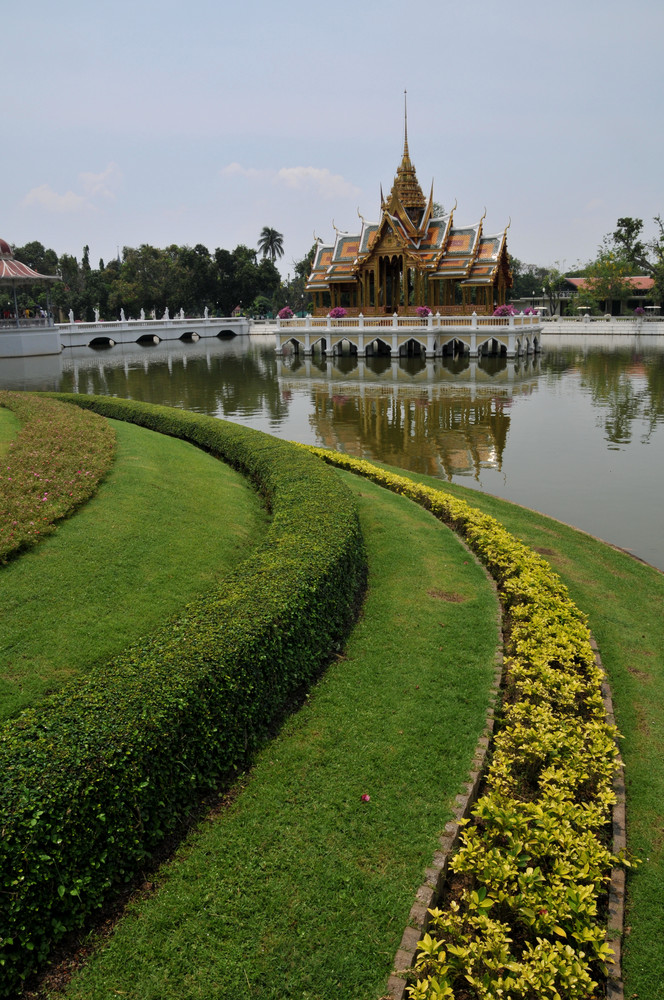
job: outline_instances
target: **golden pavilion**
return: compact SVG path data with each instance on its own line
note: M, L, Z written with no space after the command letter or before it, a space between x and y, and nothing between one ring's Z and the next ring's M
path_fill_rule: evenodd
M483 235L484 216L473 226L457 227L454 223L454 210L438 217L434 214L433 183L428 199L421 189L408 149L407 120L405 116L403 155L389 195L386 199L381 188L380 221L373 223L362 219L360 232L352 234L336 230L335 243L328 245L319 240L306 289L313 295L313 316L325 316L332 308L343 307L348 316L375 316L414 313L418 306L425 306L442 316L466 315L473 312L479 315L491 315L496 307L505 303L506 292L512 286L505 232L494 235Z

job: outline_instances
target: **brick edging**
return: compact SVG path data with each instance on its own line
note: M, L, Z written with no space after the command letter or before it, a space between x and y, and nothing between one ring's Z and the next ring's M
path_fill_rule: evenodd
M608 892L607 940L615 955L607 963L607 985L606 994L607 1000L624 1000L624 990L622 976L622 941L624 929L625 895L626 874L624 868L612 868ZM614 775L613 788L616 798L612 813L612 848L614 855L626 850L626 798L624 774L624 766L620 752L616 758L618 766ZM602 693L607 723L616 726L611 691L595 638L591 636L591 645L595 655L595 662L603 674Z

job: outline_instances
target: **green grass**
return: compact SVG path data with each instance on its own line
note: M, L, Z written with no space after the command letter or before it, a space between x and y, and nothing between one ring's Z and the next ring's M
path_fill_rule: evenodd
M14 413L4 407L0 407L0 458L7 454L11 442L17 435L20 429L20 422Z
M107 660L222 578L248 551L268 519L259 500L242 476L190 444L120 421L112 421L119 442L116 463L94 497L73 518L61 523L54 535L0 570L0 718L7 718L96 663Z
M580 531L529 510L463 487L447 484L441 487L440 480L393 469L409 478L445 490L497 518L511 532L545 557L565 582L575 603L587 614L610 681L618 725L624 737L620 744L626 772L628 846L644 862L628 879L627 933L624 941L623 964L626 997L638 996L640 1000L661 1000L664 971L664 574Z
M150 1000L241 997L308 1000L376 998L383 991L417 889L468 769L484 720L497 642L496 597L483 572L451 533L420 508L369 483L344 476L358 495L369 560L369 585L366 604L343 657L334 662L298 712L259 757L235 803L198 829L175 861L162 870L160 891L153 898L135 903L121 922L111 942L72 983L65 995L88 1000L120 996Z

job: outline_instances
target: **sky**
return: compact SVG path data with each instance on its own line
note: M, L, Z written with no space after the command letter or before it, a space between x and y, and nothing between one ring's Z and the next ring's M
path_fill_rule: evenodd
M404 93L407 89L409 151L421 186L449 211L456 201L455 224L472 225L486 212L484 234L508 230L508 250L523 262L567 269L593 258L603 237L623 215L644 218L646 235L654 234L653 216L664 212L663 54L664 6L660 0L559 0L555 4L509 0L399 0L338 0L334 3L254 0L59 0L6 4L2 14L5 99L1 115L3 142L1 237L17 247L35 239L57 252L77 255L89 244L91 266L141 244L255 248L264 225L283 233L282 274L288 275L318 237L332 241L335 229L359 232L358 212L369 221L378 221L381 189L388 194L403 152Z

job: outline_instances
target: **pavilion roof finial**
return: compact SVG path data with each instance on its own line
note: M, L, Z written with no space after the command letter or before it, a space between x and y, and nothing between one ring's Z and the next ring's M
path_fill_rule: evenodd
M408 90L404 89L404 158L409 158L408 144L407 125L407 91Z

